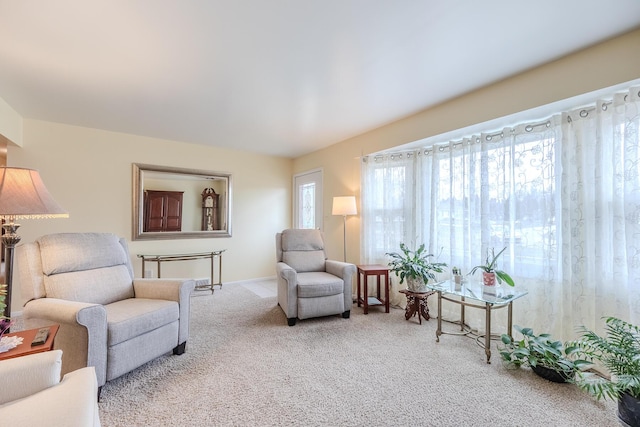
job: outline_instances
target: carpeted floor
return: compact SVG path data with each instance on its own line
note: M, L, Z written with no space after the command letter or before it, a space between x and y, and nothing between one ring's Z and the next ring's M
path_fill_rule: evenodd
M484 352L472 339L444 334L439 344L435 342L435 319L419 325L416 318L406 322L403 310L393 309L388 315L378 308L372 308L367 316L354 305L350 320L338 316L302 321L288 328L284 315L276 303L274 282L226 285L212 295L205 293L192 297L192 326L186 354L179 356L167 355L105 385L101 395L100 414L104 426L387 426L618 426L614 402L598 402L571 385L551 383L538 377L528 370L506 370L495 351L492 364L486 364Z

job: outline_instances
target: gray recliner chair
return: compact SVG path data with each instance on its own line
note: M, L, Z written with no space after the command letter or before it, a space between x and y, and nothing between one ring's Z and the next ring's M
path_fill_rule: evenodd
M352 301L352 282L356 269L355 265L327 259L324 248L324 240L323 235L320 231L312 229L288 229L276 234L276 252L277 260L276 271L278 286L277 294L278 298L278 304L284 312L287 318L289 326L295 325L297 319L303 319L340 314L345 318L349 318Z
M43 236L33 242L18 246L16 254L17 270L23 297L26 301L23 312L26 326L55 323L61 325L55 340L55 347L64 350L62 374L88 366L95 367L98 387L166 353L183 354L189 333L190 296L195 286L195 281L190 279L135 279L126 241L111 233L63 233Z

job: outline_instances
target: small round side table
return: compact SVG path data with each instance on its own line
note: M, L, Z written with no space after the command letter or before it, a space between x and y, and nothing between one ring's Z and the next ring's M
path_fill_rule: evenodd
M427 300L429 296L435 293L435 291L415 292L408 289L398 291L406 295L407 299L407 303L405 313L405 319L408 320L417 314L420 325L422 321L423 316L427 322L430 318L429 311L427 304Z

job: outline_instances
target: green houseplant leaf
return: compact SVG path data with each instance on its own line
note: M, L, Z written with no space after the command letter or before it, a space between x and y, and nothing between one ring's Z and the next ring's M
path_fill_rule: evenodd
M507 247L505 247L496 255L492 247L487 253L485 264L478 265L474 267L470 270L468 274L470 275L474 274L477 270L481 270L487 273L495 273L498 283L506 283L510 286L515 286L514 280L512 278L509 274L502 270L496 269L497 262L499 257L503 254Z
M566 346L560 341L554 340L550 334L543 333L539 335L535 335L533 329L514 325L514 329L522 335L522 339L516 341L512 337L505 333L501 337L502 346L498 348L502 361L509 367L518 367L527 366L533 369L540 367L548 369L556 372L567 382L572 382L576 373L589 362L582 360L575 360L570 357L575 348Z
M581 337L570 344L573 353L591 363L597 363L609 372L609 379L593 372L585 372L578 376L577 385L598 399L607 398L616 400L626 393L640 400L640 327L627 322L615 317L606 317L605 322L605 336L601 336L583 326L580 327Z
M404 283L405 279L409 278L416 279L422 279L426 284L430 280L436 280L436 273L442 273L447 265L446 263L432 261L434 254L426 253L425 244L421 244L415 251L409 249L404 243L400 243L400 253L396 252L385 253L391 258L388 264L391 271L395 273L400 279L400 284Z

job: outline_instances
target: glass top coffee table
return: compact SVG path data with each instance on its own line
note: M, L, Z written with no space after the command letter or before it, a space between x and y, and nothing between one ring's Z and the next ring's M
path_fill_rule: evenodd
M438 294L438 311L436 337L437 343L443 333L449 334L453 333L442 331L442 301L446 300L461 306L460 319L461 332L452 334L465 335L476 335L476 341L485 351L487 363L490 363L491 353L490 345L491 339L491 311L495 309L507 307L508 312L507 325L507 332L511 337L512 329L512 305L513 301L527 294L527 291L508 286L485 286L480 282L472 282L457 284L451 280L437 283L431 283L426 286ZM485 331L483 335L474 334L465 322L465 307L471 307L485 310ZM484 342L480 341L484 337Z

